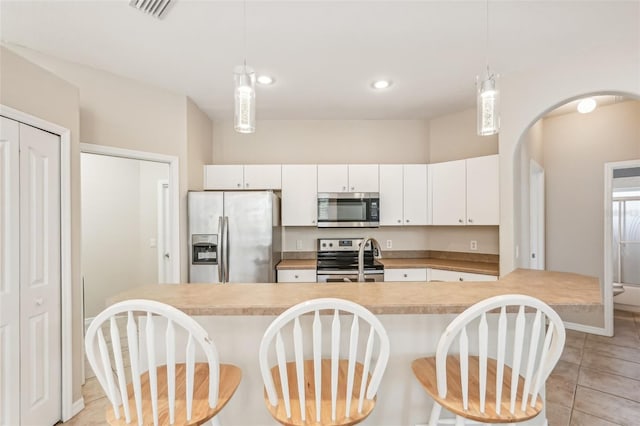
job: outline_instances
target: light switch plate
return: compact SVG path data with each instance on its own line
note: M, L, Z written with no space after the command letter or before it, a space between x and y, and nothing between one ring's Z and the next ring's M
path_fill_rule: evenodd
M296 240L296 250L302 250L303 242L302 240Z
M477 241L475 240L471 240L470 243L470 250L478 250L477 243Z
M386 240L386 247L387 249L391 249L392 247L392 240Z

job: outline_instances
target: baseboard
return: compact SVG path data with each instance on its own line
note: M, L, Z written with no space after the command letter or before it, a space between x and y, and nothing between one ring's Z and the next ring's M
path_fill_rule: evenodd
M614 303L614 309L617 310L640 313L640 306L624 304L620 303Z

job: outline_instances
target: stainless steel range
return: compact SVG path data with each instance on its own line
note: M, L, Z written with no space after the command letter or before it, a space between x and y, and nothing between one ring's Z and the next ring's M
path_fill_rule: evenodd
M317 282L358 282L358 253L359 247L363 239L361 238L348 238L344 239L318 239L317 244ZM365 245L363 265L364 263L364 276L366 282L372 282L383 281L384 277L384 268L382 264L375 259L374 250L370 241Z

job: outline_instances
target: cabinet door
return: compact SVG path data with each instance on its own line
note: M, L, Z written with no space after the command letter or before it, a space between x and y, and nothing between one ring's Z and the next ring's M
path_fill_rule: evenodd
M204 190L238 190L243 189L243 165L205 165L204 174Z
M281 179L281 165L244 165L244 189L271 189L276 190L282 188Z
M403 224L403 165L393 165L381 164L379 167L379 185L380 207L380 226L398 226Z
M499 225L499 166L498 155L487 156L467 159L466 166L466 175L467 221L468 225Z
M403 193L404 217L404 225L428 225L428 198L427 175L427 164L411 164L403 166L403 183L404 189Z
M384 274L384 281L407 282L427 282L427 268L408 268L406 269L385 269Z
M315 165L282 165L282 199L281 203L282 211L282 226L316 226L317 214L317 170Z
M310 269L304 269L300 270L277 270L277 283L303 283L316 282L316 270Z
M499 278L497 276L491 275L482 274L465 272L459 272L458 274L461 279L461 281L495 281Z
M432 199L432 225L466 225L466 160L455 161L432 164L429 166L431 171Z
M317 165L317 192L348 192L348 166L346 165Z
M348 176L349 192L379 192L379 170L377 164L360 164L356 165L348 165Z
M459 272L446 270L434 269L430 269L430 281L438 281L447 282L462 281L461 277Z

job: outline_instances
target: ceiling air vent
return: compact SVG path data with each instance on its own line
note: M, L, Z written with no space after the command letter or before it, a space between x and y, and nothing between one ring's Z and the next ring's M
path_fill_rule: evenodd
M154 17L159 19L164 17L172 0L130 0L129 5Z

